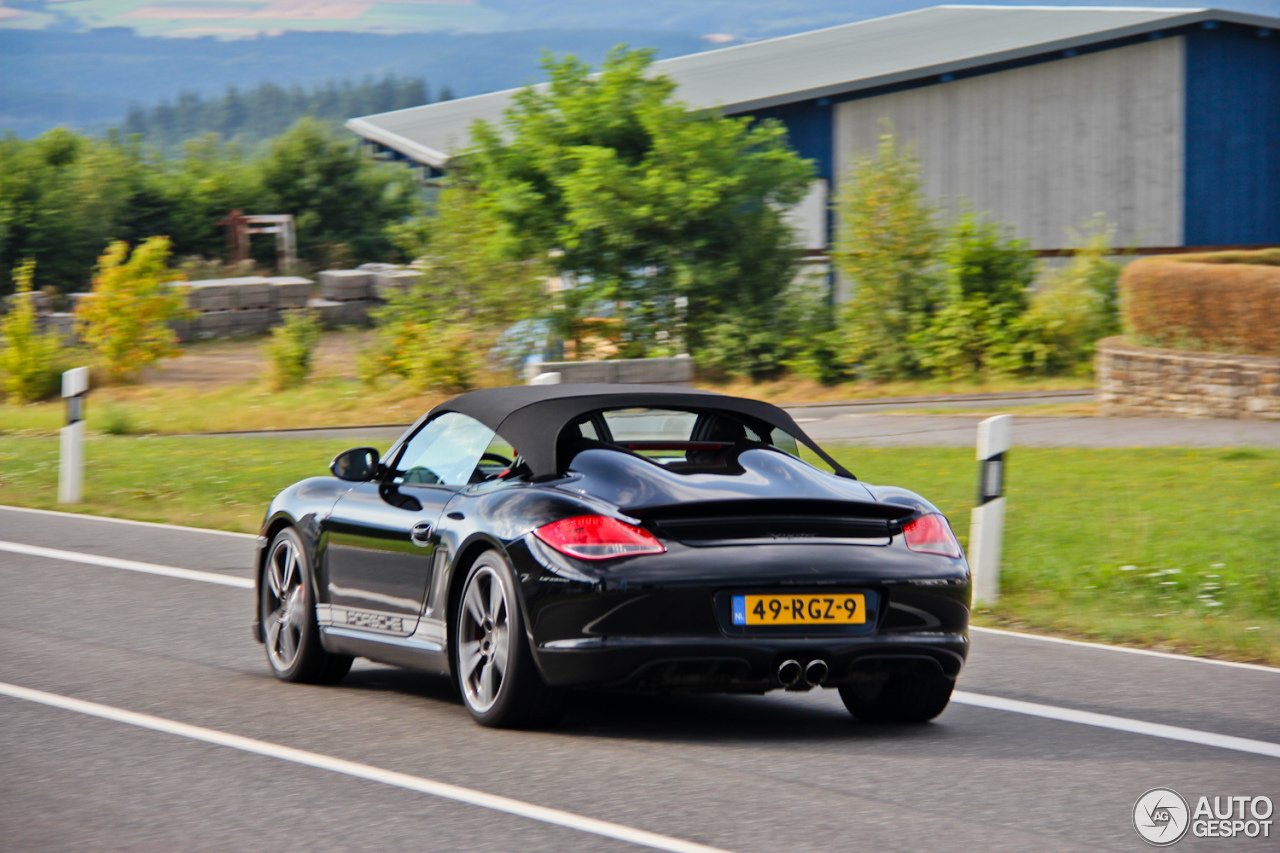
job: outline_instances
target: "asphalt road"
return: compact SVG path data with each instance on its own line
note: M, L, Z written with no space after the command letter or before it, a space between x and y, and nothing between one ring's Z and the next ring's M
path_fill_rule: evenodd
M360 662L343 685L327 688L286 685L271 678L260 647L250 640L249 537L0 508L0 850L255 850L599 851L715 849L743 853L795 851L1116 851L1148 849L1131 826L1132 805L1149 788L1168 785L1187 797L1265 795L1280 803L1280 671L978 631L956 702L933 724L902 728L856 724L832 691L750 697L622 697L585 695L559 728L546 732L493 731L476 727L442 679ZM1176 849L1267 852L1280 848L1274 830L1270 839L1182 839Z

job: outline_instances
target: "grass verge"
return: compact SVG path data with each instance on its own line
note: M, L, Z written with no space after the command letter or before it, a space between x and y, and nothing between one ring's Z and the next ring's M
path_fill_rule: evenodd
M1016 449L1009 455L1007 528L1002 598L998 605L975 616L975 622L1280 665L1280 526L1274 523L1280 499L1280 451L1235 449ZM252 438L98 437L88 441L84 513L255 533L269 499L281 488L303 477L324 474L328 460L349 441ZM898 484L921 492L948 514L962 541L966 540L977 467L968 449L833 447L834 456L866 481ZM0 503L55 509L57 439L0 436Z
M117 435L172 434L388 423L408 423L451 395L417 392L401 382L385 381L373 389L353 379L329 375L310 381L302 387L276 392L258 380L217 384L152 384L94 389L85 407L88 431ZM702 387L777 403L806 402L997 391L1059 390L1091 388L1091 380L1053 378L988 384L950 382L849 383L826 387L799 378L766 383L698 384ZM65 420L65 407L61 400L27 405L0 403L0 435L46 435L55 433ZM1029 414L1078 416L1093 413L1088 405L1058 405L1018 409ZM941 406L924 411L954 414L954 410Z

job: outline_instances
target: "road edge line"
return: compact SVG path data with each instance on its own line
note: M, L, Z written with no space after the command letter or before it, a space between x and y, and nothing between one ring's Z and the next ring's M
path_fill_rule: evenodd
M464 787L247 737L33 689L0 681L0 694L14 698L163 733L354 777L545 823L672 853L728 853L721 849L683 840Z
M1047 719L1143 735L1280 759L1280 744L1228 735L1104 714L962 691L953 691L952 702L974 707L1015 713Z
M1280 675L1280 668L1259 664L1223 660L1109 644L1070 639L1049 635L971 625L968 629L972 632L988 633L1038 641L1062 644L1094 649L1157 657L1178 661L1188 661L1263 672L1274 675Z
M223 530L212 528L199 528L165 523L149 522L84 513L49 510L0 504L0 512L8 511L46 515L65 518L85 518L93 520L129 525L175 530L185 532L194 532L242 538L256 539L256 535Z
M251 579L235 576L109 557L30 545L0 540L0 551L23 555L110 568L180 579L196 581L252 590L254 583Z

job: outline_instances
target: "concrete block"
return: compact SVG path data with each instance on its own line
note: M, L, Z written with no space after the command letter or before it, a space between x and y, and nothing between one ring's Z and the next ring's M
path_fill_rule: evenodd
M558 372L561 376L561 382L566 384L596 383L689 385L693 382L694 365L693 360L687 357L670 358L624 359L580 362L546 362L529 367L537 372Z
M18 300L25 299L34 302L37 315L49 314L52 310L52 301L49 295L40 291L30 291L24 294L15 293L5 297L5 303L4 310L0 310L0 313L6 313L9 308L16 304Z
M223 280L208 280L188 283L188 306L192 309L199 312L214 312L230 310L237 308L235 288L227 285Z
M319 312L323 325L327 328L333 329L341 326L356 325L366 325L369 321L368 312L378 304L370 300L339 301L314 298L308 301L308 307Z
M312 291L313 283L310 279L284 276L267 278L275 293L274 302L275 307L282 309L297 308L305 307Z
M421 279L421 274L418 270L397 269L375 272L374 292L376 296L384 300L391 291L404 291Z
M74 315L70 313L49 313L40 318L42 330L46 332L52 331L57 334L64 345L75 345L80 341L74 327Z
M355 270L331 270L319 273L320 297L326 300L342 302L347 301L366 300L373 297L374 273Z
M235 295L235 303L233 307L241 309L276 308L274 300L275 292L268 279L264 277L253 276L226 279L222 280L223 284L232 288Z
M234 319L231 333L238 335L257 335L264 334L281 322L280 312L274 308L255 308L232 312Z

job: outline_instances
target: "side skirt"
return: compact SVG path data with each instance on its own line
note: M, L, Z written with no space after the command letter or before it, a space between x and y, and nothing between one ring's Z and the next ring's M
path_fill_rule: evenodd
M424 670L444 675L449 673L448 655L443 641L445 636L444 624L438 620L423 618L412 635L404 637L344 626L321 626L322 645L331 653L352 655L391 665Z

